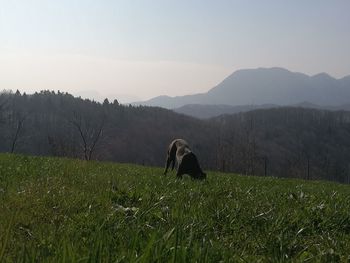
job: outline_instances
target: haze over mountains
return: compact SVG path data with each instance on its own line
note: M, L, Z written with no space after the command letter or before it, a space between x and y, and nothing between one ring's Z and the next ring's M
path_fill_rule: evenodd
M282 106L303 104L305 106L319 108L333 108L337 109L347 107L350 102L350 75L340 79L336 79L325 73L321 73L313 76L309 76L305 74L294 72L281 68L275 68L265 68L238 70L229 76L216 86L206 93L196 94L176 97L162 96L156 97L147 101L135 103L138 104L152 106L157 106L175 110L186 114L190 108L191 111L210 112L209 115L216 116L215 110L218 113L232 113L246 109L264 108L276 105ZM210 105L205 107L202 105Z

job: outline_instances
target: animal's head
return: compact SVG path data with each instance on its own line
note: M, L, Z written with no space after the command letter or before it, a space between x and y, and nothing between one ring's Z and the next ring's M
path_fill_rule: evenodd
M204 179L206 178L206 174L202 171L200 167L197 159L194 153L190 152L190 153L185 154L182 159L181 165L181 169L183 173L185 173L189 174L192 178L197 179Z
M200 180L206 179L207 176L206 173L205 174L202 170L199 175L198 179L202 179Z

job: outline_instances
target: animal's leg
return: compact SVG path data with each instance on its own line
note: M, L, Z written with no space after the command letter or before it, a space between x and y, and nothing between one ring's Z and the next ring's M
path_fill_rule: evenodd
M176 175L178 179L182 179L182 173L181 175L178 171Z
M183 174L185 174L183 167L183 163L181 161L178 165L177 173L176 174L177 178L180 178L181 179Z
M166 162L165 171L164 169L164 174L165 176L167 172L170 164L171 162L171 160L168 155Z
M174 141L169 150L168 155L170 159L171 159L173 163L172 164L172 170L174 170L176 155L177 148L176 146L176 142Z

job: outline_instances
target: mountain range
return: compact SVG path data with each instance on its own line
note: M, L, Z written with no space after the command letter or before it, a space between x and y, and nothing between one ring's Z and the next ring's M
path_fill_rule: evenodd
M348 109L350 101L350 75L340 79L336 79L326 73L322 73L312 76L296 72L292 72L283 68L273 67L275 68L263 68L239 70L230 75L217 85L205 93L173 97L165 96L156 97L146 101L133 103L134 104L163 107L187 114L188 112L199 111L201 116L195 116L199 114L188 114L197 117L202 117L215 116L222 113L233 113L252 109L276 106L306 105L309 107L312 105L317 108L338 108L342 109L344 104ZM203 114L206 110L209 114Z

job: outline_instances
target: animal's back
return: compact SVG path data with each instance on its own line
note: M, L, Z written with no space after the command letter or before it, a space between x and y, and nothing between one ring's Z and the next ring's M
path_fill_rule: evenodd
M180 159L186 154L192 153L191 152L190 148L186 145L182 145L179 147L177 147L176 155L178 159Z
M183 139L176 139L172 142L176 145L177 148L184 147L190 148L189 147L188 142Z
M185 140L181 139L177 139L173 140L169 146L168 151L168 155L172 156L172 158L174 158L179 148L185 147L189 148L188 144Z

